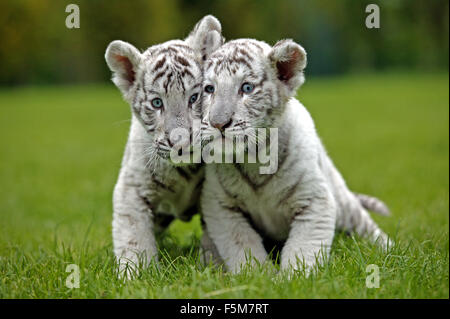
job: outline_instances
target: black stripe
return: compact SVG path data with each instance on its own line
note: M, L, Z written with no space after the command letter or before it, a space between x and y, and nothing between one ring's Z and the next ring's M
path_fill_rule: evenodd
M165 47L167 48L162 48L157 51L158 56L159 55L165 53L179 53L179 52L176 48L170 47Z
M153 72L154 72L161 68L165 65L166 59L165 55L162 59L157 62L153 70Z
M188 75L193 79L195 79L194 75L186 68L185 68L181 74L182 77L186 76L184 75Z
M258 184L251 180L250 176L243 170L242 166L238 163L234 163L234 166L238 171L241 175L241 176L250 187L255 191L259 188L264 186L269 183L269 181L277 174L268 174L266 178L262 182ZM261 174L258 176L262 176Z
M192 52L193 50L192 48L187 45L181 44L173 44L174 47L177 47L185 49Z
M244 59L245 58L240 57L238 58L234 58L230 61L233 63L241 64L245 64L249 69L253 69L252 68L249 62Z
M257 85L258 86L262 86L264 82L268 79L266 71L265 73L264 71L263 76L261 80Z
M148 198L144 196L140 196L143 201L150 210L153 210L153 206L150 202Z
M175 168L178 174L186 180L188 181L192 178L191 177L182 167L176 166Z
M157 186L162 188L168 191L175 193L175 191L170 186L166 185L160 181L155 178L157 177L152 176L152 180Z
M238 52L241 54L245 56L248 60L252 61L254 60L253 57L252 57L244 50L240 48L239 47Z
M202 165L190 165L188 168L192 175L193 173L194 175L198 173L203 167Z
M295 192L299 184L299 182L297 182L289 188L283 197L279 200L278 205L281 205L285 201L291 197Z
M178 62L185 66L189 67L191 65L184 57L180 56L176 56L175 59Z
M172 71L169 75L168 73L167 79L163 86L164 86L165 91L167 94L168 90L168 87L170 83L170 81L173 75Z
M163 71L159 72L154 78L152 82L152 85L155 84L156 81L160 78L168 71L168 67L166 67Z

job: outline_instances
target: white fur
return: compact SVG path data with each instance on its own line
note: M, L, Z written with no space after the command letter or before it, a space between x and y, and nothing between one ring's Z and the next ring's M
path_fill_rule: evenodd
M113 73L113 81L121 91L125 99L131 106L132 118L130 131L118 180L114 189L113 202L114 215L113 222L113 235L114 251L122 271L128 267L134 269L138 263L147 266L152 259L157 261L157 246L154 233L157 226L156 217L164 219L174 217L188 220L197 209L204 172L200 165L190 165L176 168L168 159L170 144L175 144L170 135L171 131L179 127L192 131L193 120L199 117L201 104L202 64L204 59L222 43L220 22L212 16L205 16L195 27L186 40L174 40L150 47L142 54L130 44L122 41L114 41L108 46L105 56L108 65ZM157 97L163 101L164 108L153 108L151 101ZM193 103L189 102L191 96L199 94L199 99Z
M343 179L329 158L317 134L312 118L304 106L292 96L303 82L303 70L306 65L306 53L302 47L290 40L281 41L272 48L263 42L247 39L230 41L213 54L205 63L205 85L215 85L215 92L204 97L203 123L229 123L231 129L240 126L244 129L251 127L276 127L279 131L279 152L281 159L278 171L271 176L259 175L260 164L208 164L206 170L206 178L202 195L202 208L208 231L228 269L237 273L248 260L248 252L260 263L266 262L267 253L263 245L263 237L285 241L281 254L281 268L292 270L305 266L308 272L328 256L336 228L356 232L385 244L387 237L375 224L353 193L349 191ZM247 95L239 91L243 83L255 83L255 90ZM206 132L211 129L211 125L206 124L201 128Z

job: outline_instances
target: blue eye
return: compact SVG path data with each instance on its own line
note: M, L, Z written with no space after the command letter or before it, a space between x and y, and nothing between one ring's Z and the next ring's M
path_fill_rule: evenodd
M161 108L163 105L163 103L161 99L159 98L154 98L151 102L152 106L156 108Z
M247 83L242 84L241 89L242 92L245 93L251 93L253 91L254 87L254 85L246 82Z
M191 104L195 103L197 101L198 97L198 93L197 93L195 94L194 94L190 97L189 102Z
M211 85L207 85L205 88L205 92L210 93L214 93L215 90L214 86Z

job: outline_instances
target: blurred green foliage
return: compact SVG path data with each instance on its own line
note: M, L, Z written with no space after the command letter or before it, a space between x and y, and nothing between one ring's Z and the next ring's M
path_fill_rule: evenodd
M302 44L308 52L309 63L308 74L333 74L398 68L425 71L448 70L449 0L339 0L285 0L281 1L267 0L208 0L167 0L163 1L149 0L122 1L116 0L1 0L0 5L0 85L98 81L107 80L110 76L104 61L104 51L109 42L115 39L121 39L129 42L141 49L171 39L185 37L200 18L207 14L214 14L222 23L224 36L228 39L251 37L273 43L282 38L292 38ZM381 12L381 29L367 29L365 25L365 7L371 3L379 4ZM80 9L81 29L68 29L65 25L66 14L65 9L69 3L77 3Z

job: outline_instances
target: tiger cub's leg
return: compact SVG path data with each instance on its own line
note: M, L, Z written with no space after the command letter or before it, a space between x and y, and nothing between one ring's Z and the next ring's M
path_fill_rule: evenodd
M298 210L296 211L292 221L288 238L281 252L281 268L285 270L297 270L304 265L307 275L318 263L321 264L328 257L335 231L336 207L334 199L331 192L324 191L319 194L316 193L314 197L297 201Z
M113 203L114 212L113 217L113 238L114 252L119 265L119 270L121 274L131 278L132 273L136 270L138 265L145 267L149 265L150 261L153 259L157 260L157 247L154 232L154 228L152 212L150 208L143 198L139 194L139 190L135 187L126 185L119 180L114 190Z

